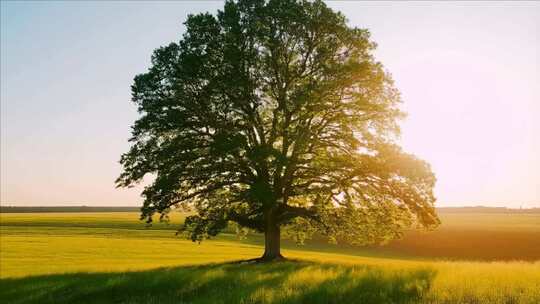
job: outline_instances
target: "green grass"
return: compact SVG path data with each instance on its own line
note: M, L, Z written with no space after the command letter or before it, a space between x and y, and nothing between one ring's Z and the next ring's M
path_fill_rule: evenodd
M92 228L107 228L128 229L147 230L144 222L140 221L138 212L83 212L79 213L60 212L56 213L0 213L1 226L34 227L38 226L45 227L69 227ZM170 224L164 223L157 220L152 224L152 230L175 230L185 217L182 213L175 212L170 214Z
M0 303L540 303L540 261L506 261L486 262L427 258L425 254L403 254L403 247L389 247L385 249L362 249L329 245L318 242L301 248L285 241L284 255L296 261L259 265L229 262L259 257L262 252L259 235L244 241L238 241L233 234L225 234L216 239L197 244L174 236L175 225L160 224L151 230L138 222L136 213L94 213L44 214L0 214ZM527 235L538 232L538 222L533 218L498 217L490 214L490 221L477 214L478 222L469 215L452 215L436 234L448 231L463 231L462 238L470 231L505 234L510 231ZM183 218L178 213L171 221L177 225ZM513 253L514 260L519 260L518 253ZM523 252L524 256L529 257L529 252Z

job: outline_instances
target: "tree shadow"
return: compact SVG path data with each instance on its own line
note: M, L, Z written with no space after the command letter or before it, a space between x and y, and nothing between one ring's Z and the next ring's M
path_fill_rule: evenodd
M0 302L5 303L188 303L402 303L417 302L429 288L436 273L429 269L392 272L366 266L348 266L294 261L261 264L257 263L241 263L237 262L214 264L153 269L154 270L113 273L80 273L47 275L1 280Z
M337 277L318 284L317 288L312 288L293 299L291 303L417 303L422 302L422 300L429 290L436 275L436 271L432 269L420 269L405 271L388 272L378 268L365 266L356 266L343 269Z

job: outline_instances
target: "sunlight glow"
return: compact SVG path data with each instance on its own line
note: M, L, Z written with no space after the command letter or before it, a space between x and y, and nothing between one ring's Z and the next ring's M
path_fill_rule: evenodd
M378 48L375 54L393 76L402 95L408 118L402 122L402 144L405 150L430 162L438 179L436 190L439 206L478 205L520 207L540 207L540 4L536 2L519 3L501 2L406 2L376 2L332 1L328 5L344 13L352 25L370 29ZM212 11L223 5L219 2L184 3L100 2L71 3L67 2L1 2L1 204L34 205L132 205L140 203L140 188L120 190L114 188L114 181L120 172L119 155L128 148L129 127L136 117L135 106L129 102L133 75L146 71L152 49L179 38L184 29L181 25L188 13Z

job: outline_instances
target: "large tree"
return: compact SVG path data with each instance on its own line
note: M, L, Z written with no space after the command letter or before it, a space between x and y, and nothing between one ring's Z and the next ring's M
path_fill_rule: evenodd
M164 216L173 208L193 209L197 214L187 217L182 228L195 242L216 235L231 222L265 234L264 261L280 258L280 228L286 226L299 234L315 231L336 240L360 244L380 242L397 237L406 226L434 227L439 221L434 210L433 190L435 178L427 163L403 151L394 143L400 131L397 122L403 115L399 108L400 96L389 75L372 55L375 46L367 30L349 27L343 15L333 11L321 1L263 0L226 2L223 10L214 15L208 13L188 16L186 30L181 40L155 50L149 72L135 76L131 97L138 107L140 117L133 126L130 150L120 158L124 171L116 182L119 187L128 187L140 182L147 173L156 178L143 192L142 218L150 222L157 212Z

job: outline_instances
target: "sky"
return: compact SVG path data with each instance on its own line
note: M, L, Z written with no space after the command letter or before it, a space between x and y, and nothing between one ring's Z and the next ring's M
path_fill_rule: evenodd
M218 1L192 2L127 2L76 2L58 1L18 2L2 1L0 5L0 201L2 205L141 205L140 188L116 189L113 182L120 173L119 156L129 149L130 126L137 117L136 108L130 100L130 86L135 75L147 71L152 51L158 47L180 39L187 15L206 11L215 12L224 5ZM409 115L402 123L401 144L405 150L429 162L438 179L435 191L438 206L459 206L474 205L518 207L540 207L540 2L376 2L331 1L329 6L344 13L350 25L369 29L378 45L375 55L392 75L402 95L403 108Z

